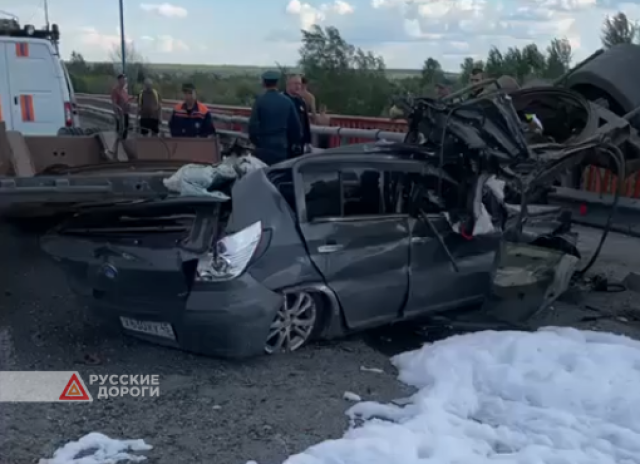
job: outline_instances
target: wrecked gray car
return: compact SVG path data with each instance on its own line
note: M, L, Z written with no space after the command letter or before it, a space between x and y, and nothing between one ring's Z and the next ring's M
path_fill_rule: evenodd
M100 315L142 339L207 355L238 357L297 350L312 339L338 337L347 333L424 316L475 315L489 326L497 320L518 328L566 289L579 257L570 228L570 216L551 206L534 207L522 198L532 195L536 182L525 182L513 169L530 161L530 155L509 100L499 100L491 106L468 107L457 116L448 107L414 107L410 116L419 128L423 118L429 118L421 143L351 145L297 158L274 166L249 172L230 184L224 195L181 196L87 208L42 238L43 249L66 271L72 289ZM508 204L509 194L520 201L518 205Z

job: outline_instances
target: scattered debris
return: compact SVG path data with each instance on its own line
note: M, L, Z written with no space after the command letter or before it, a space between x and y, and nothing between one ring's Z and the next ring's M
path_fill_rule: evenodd
M358 402L362 401L362 398L358 395L357 394L352 392L346 391L343 395L343 399L348 400L346 401Z
M182 167L171 176L162 182L169 191L185 196L207 196L216 198L222 201L226 201L230 198L224 190L238 178L252 171L266 167L262 161L252 156L237 157L227 157L219 164L215 166L205 166L197 164L188 164Z
M371 368L363 366L361 366L360 369L360 371L365 372L370 372L372 373L383 374L384 372L385 371L379 368Z

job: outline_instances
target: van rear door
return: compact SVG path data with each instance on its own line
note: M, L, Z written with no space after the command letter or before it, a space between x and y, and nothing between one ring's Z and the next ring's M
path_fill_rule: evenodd
M66 88L68 92L69 100L71 106L73 117L73 127L80 127L80 118L77 106L77 102L72 82L67 68L62 59L58 59L63 71Z
M13 130L11 94L9 88L9 73L6 54L7 47L5 43L0 42L0 121L4 121L8 130Z
M61 83L64 78L53 47L49 41L42 39L11 39L5 41L5 53L9 77L8 81L11 95L11 104L14 129L26 135L56 135L59 129L65 125L65 100Z

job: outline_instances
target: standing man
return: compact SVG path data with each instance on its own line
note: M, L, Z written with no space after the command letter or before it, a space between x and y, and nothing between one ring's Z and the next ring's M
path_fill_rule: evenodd
M315 123L317 105L316 107L316 99L314 95L308 90L308 80L303 75L301 78L302 83L302 87L301 96L304 100L307 106L307 108L310 113L311 117L311 121Z
M147 78L144 82L144 88L140 93L138 97L138 123L140 130L140 134L147 136L150 132L152 136L159 136L160 123L162 119L162 101L157 91L153 87L151 79Z
M267 71L262 76L263 85L265 89L265 93L257 98L253 106L249 122L249 139L256 148L256 156L268 165L276 164L287 159L290 152L303 151L299 148L302 138L302 131L299 117L291 99L282 94L278 90L279 73L274 71Z
M293 75L288 78L287 82L285 95L288 96L293 103L296 109L302 129L302 136L300 141L297 145L301 149L290 153L290 157L295 157L311 151L311 134L308 108L304 100L301 96L302 88L302 79L300 75Z
M169 122L169 126L171 137L197 137L204 138L216 136L216 132L213 122L212 116L208 108L197 100L195 88L192 84L184 84L182 88L184 96L184 101L175 106Z
M330 126L330 118L327 112L327 108L325 104L321 104L318 112L315 118L315 124L319 126ZM320 134L318 137L318 148L325 149L330 149L331 136L327 134Z
M484 71L480 68L475 68L471 70L470 80L470 84L473 85L480 83L484 80ZM481 87L471 92L469 95L472 98L476 98L481 94L484 89Z
M111 92L111 100L114 111L114 115L116 119L116 130L123 140L127 138L129 125L129 95L127 89L127 82L125 74L119 74L117 77L117 82Z

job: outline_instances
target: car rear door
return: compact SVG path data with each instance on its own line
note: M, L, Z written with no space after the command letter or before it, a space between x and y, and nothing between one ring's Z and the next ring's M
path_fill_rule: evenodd
M5 122L7 129L12 130L13 128L12 114L11 97L9 83L9 72L7 58L7 47L5 41L0 41L0 120Z
M425 216L412 218L411 225L410 276L410 291L404 315L410 317L419 313L451 309L468 304L482 301L490 289L491 273L495 255L500 242L501 233L473 237L468 239L455 232L444 214L446 210L444 206L460 204L455 197L458 191L457 187L430 175L419 175L411 174L406 187L414 191L421 183L423 191L440 192L438 196L444 202L440 206L430 200L427 195L422 195L414 199L416 204L410 205L414 211L420 210Z
M56 64L57 57L48 41L39 39L13 39L7 43L6 55L9 77L8 81L11 94L11 105L14 129L19 131L26 135L56 135L58 130L65 125L65 102L60 83L63 77L60 66Z
M315 160L299 165L296 175L296 192L301 228L311 258L324 277L327 284L336 294L342 308L348 327L352 329L376 325L397 319L403 308L408 288L408 263L409 243L408 216L399 213L391 195L390 181L393 177L393 164L372 163L370 157L368 161L336 162L332 160Z

